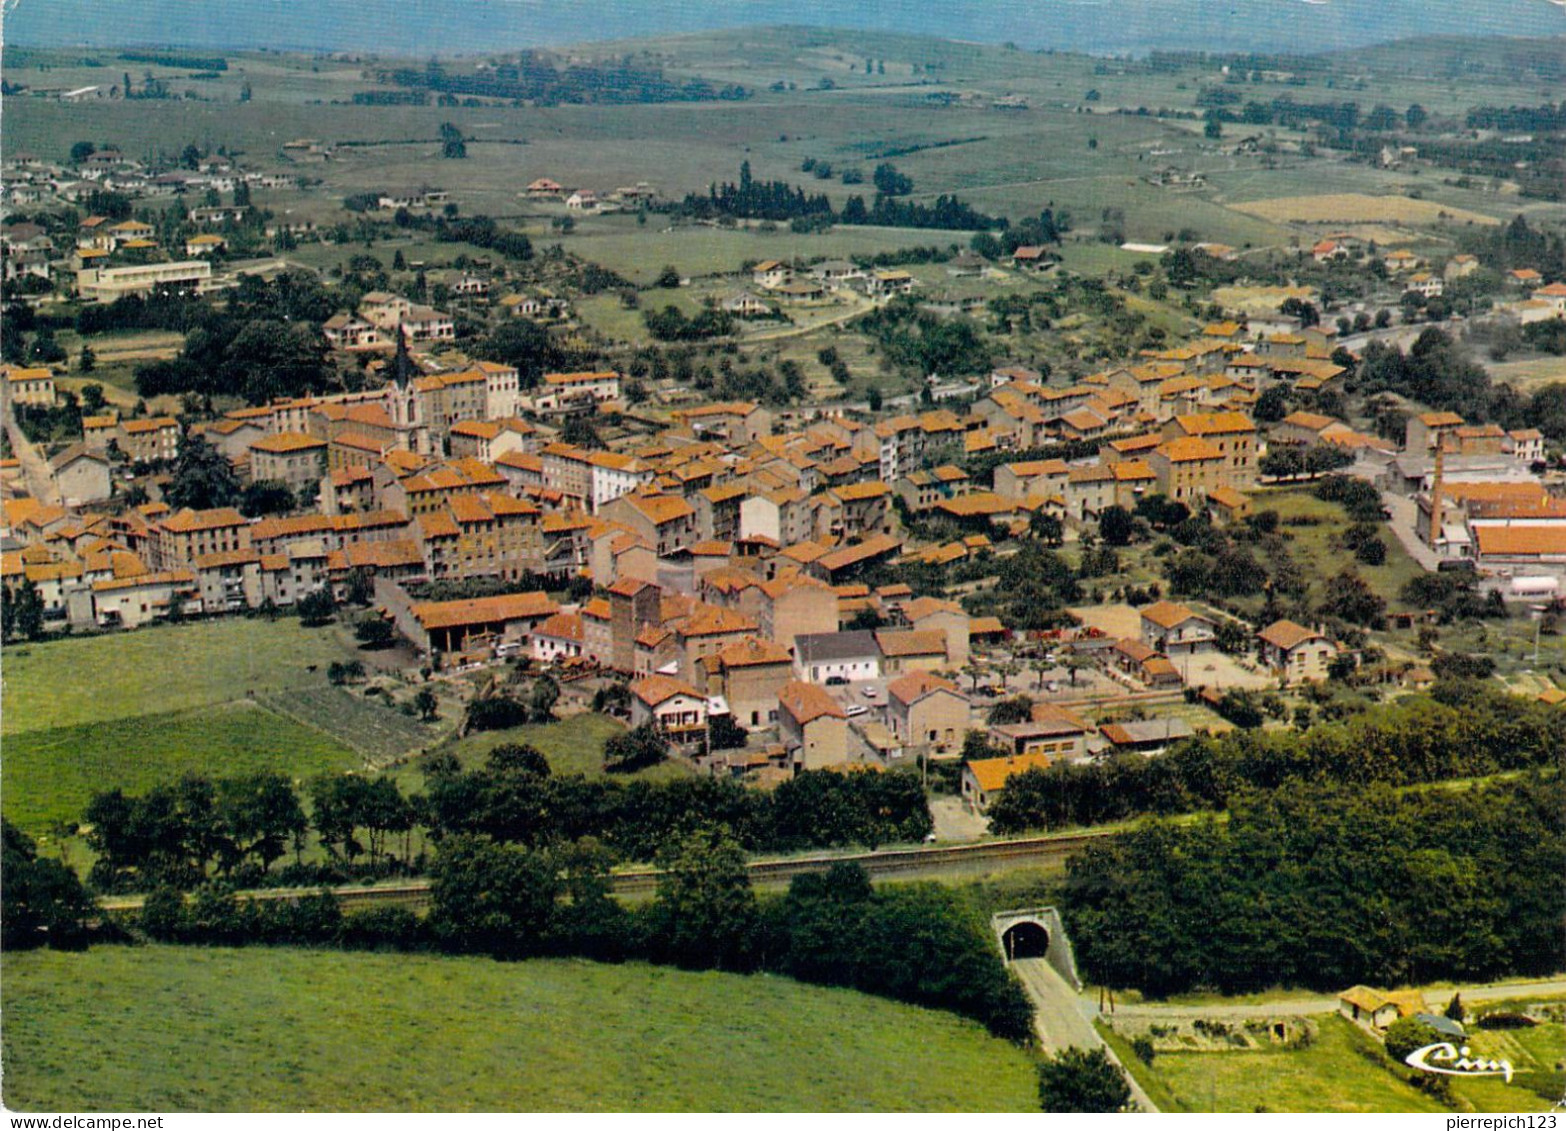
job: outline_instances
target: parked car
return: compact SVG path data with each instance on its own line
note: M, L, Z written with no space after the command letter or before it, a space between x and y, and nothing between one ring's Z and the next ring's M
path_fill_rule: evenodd
M866 714L868 713L868 708L860 703L847 707L846 715L851 718Z
M845 677L837 676L830 676L825 682L827 686L846 686L849 682Z
M878 698L879 694L878 690L874 687L866 687L860 692L865 699L874 700Z

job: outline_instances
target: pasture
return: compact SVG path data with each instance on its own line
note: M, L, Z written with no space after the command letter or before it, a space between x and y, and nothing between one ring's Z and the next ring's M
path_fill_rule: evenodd
M1256 510L1276 510L1280 517L1279 531L1289 537L1289 551L1310 583L1309 602L1314 606L1323 600L1325 582L1347 565L1352 565L1373 591L1386 600L1390 608L1402 608L1398 594L1405 583L1424 572L1390 530L1382 528L1379 535L1387 549L1385 562L1378 566L1369 566L1354 560L1353 555L1335 545L1335 540L1350 523L1347 514L1339 504L1318 499L1307 489L1264 489L1253 492ZM1311 524L1290 525L1291 519Z
M4 955L6 1106L12 1110L307 1111L700 1111L1024 1111L1037 1108L1032 1061L1025 1052L952 1015L782 979L555 960L500 964L487 959L284 950L109 946L74 955L44 951Z
M232 701L248 695L325 683L325 669L331 662L351 659L355 654L335 626L304 629L296 619L227 618L193 623L147 627L136 631L57 640L7 649L5 660L6 707L0 729L6 735L153 715Z
M444 731L438 724L427 724L389 704L385 696L367 696L363 687L351 689L324 685L271 693L260 697L260 702L272 712L324 733L373 763L381 764L398 759L437 740Z
M42 833L55 821L79 822L92 794L117 787L135 795L190 773L213 777L229 777L267 770L301 780L329 770L347 770L363 764L353 749L328 734L242 701L207 708L7 734L0 766L0 793L5 817L32 834Z
M1485 367L1495 381L1510 385L1520 393L1531 393L1543 386L1555 383L1566 383L1566 357L1555 357L1543 355L1534 358L1499 363L1484 361Z
M1277 223L1324 224L1412 224L1429 226L1444 223L1491 225L1500 223L1495 217L1445 204L1403 196L1375 196L1359 193L1346 192L1235 202L1231 208Z

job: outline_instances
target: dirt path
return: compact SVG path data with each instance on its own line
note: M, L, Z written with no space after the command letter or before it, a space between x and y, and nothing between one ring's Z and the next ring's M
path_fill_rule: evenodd
M1257 1004L1246 1003L1199 1005L1183 1005L1175 1003L1146 1003L1116 1006L1115 1014L1135 1017L1230 1018L1306 1015L1337 1011L1338 1003L1336 996L1301 996ZM1464 1003L1471 1004L1520 998L1566 996L1566 977L1547 980L1433 989L1425 993L1431 1006L1441 1005L1450 995L1460 993Z

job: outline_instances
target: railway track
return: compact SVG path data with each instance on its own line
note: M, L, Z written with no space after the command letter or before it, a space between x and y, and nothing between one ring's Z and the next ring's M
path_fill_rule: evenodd
M881 879L969 871L975 865L1012 860L1049 860L1062 858L1091 842L1120 830L1109 828L1096 831L1012 839L954 846L891 849L844 855L817 855L779 860L756 860L747 865L754 886L778 886L801 874L822 870L836 863L858 863L873 877ZM429 900L430 881L420 880L398 885L336 887L331 890L344 909L388 906L422 908ZM661 870L641 867L612 874L612 891L619 896L641 895L654 891ZM239 898L258 901L288 901L317 893L317 888L261 889L239 893ZM143 896L121 896L99 900L104 911L132 911L141 908Z

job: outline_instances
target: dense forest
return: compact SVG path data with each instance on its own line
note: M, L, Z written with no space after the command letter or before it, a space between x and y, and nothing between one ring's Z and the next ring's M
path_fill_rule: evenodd
M1160 996L1202 989L1238 994L1283 985L1333 992L1357 983L1392 986L1433 981L1551 974L1566 951L1560 910L1566 897L1566 789L1558 772L1463 790L1397 791L1387 784L1303 784L1231 798L1229 817L1181 827L1158 821L1090 847L1070 862L1063 908L1083 972L1093 982Z

